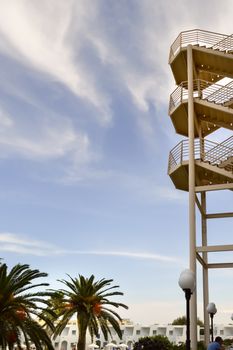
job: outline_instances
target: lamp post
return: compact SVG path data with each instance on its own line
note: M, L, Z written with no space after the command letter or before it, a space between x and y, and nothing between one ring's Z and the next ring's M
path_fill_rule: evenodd
M213 330L214 332L213 325L213 318L217 311L216 307L214 303L209 303L207 306L207 312L209 313L211 322L211 339L212 343L214 339Z
M192 270L186 269L180 274L179 281L179 285L185 293L186 305L186 350L190 350L191 346L190 345L190 299L193 292L195 288L195 276Z

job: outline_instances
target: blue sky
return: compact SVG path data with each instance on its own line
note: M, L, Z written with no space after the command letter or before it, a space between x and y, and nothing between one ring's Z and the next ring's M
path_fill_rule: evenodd
M169 94L174 90L175 85L168 63L169 47L181 31L198 28L228 34L232 31L232 1L203 1L136 0L82 1L66 0L56 1L2 0L0 4L0 178L1 183L0 202L0 256L11 266L18 262L27 263L49 273L49 280L52 287L62 287L56 280L66 278L67 273L73 276L94 274L98 278L112 278L125 294L121 300L130 306L129 311L123 311L121 315L140 323L168 322L185 313L184 297L177 284L180 272L188 266L188 220L187 194L176 190L167 175L167 163L169 150L182 138L175 133L167 114ZM218 310L215 322L230 322L230 316L233 310L232 297L232 270L220 270L210 272L210 299L216 303ZM229 220L209 222L210 242L230 243L231 226ZM210 193L208 200L210 211L232 210L232 193ZM201 310L202 299L201 288L198 288L198 309ZM223 138L223 134L216 134L213 139ZM218 232L224 232L220 240ZM232 261L232 252L227 259Z

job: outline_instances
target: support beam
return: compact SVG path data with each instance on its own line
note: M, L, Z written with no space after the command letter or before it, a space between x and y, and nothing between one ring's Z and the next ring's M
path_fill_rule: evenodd
M225 184L210 185L204 186L196 186L195 188L195 192L201 192L220 190L225 190L230 189L228 190L233 190L233 183L227 183Z
M230 212L226 213L218 213L208 214L206 215L206 219L211 219L224 218L228 218L233 217L233 212Z
M196 247L196 251L199 252L216 252L229 251L233 251L233 245L216 245L214 246L202 246Z
M196 253L196 257L199 262L203 267L207 268L207 265L206 264L202 258L199 253Z
M233 268L233 263L210 263L212 264L208 264L208 268L210 269L223 268Z
M187 45L187 65L188 87L188 127L189 149L189 214L189 235L190 257L190 268L194 273L196 283L196 228L195 205L195 159L194 150L195 128L194 104L193 95L193 58L192 45ZM197 350L197 300L196 291L194 291L191 300L190 330L191 332L191 350Z
M195 200L198 208L202 216L206 217L206 215L200 202L196 194L195 196Z
M208 253L206 252L202 252L202 257L204 264L202 265L203 281L203 310L204 324L205 336L204 336L206 348L208 346L210 333L209 335L209 316L207 310L207 306L209 303L209 291L208 274L208 270L207 266L208 262ZM208 245L207 238L207 230L206 209L206 192L201 192L201 207L203 210L203 214L201 218L202 241L202 246L206 246Z

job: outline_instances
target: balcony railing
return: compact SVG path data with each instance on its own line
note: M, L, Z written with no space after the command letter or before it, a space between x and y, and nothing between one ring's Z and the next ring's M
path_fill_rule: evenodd
M173 59L176 55L183 47L187 47L189 44L194 45L198 45L217 50L224 51L229 51L233 49L233 35L226 35L218 33L207 31L196 29L193 30L185 31L180 33L171 46L170 50L169 59L169 63L171 63Z
M226 146L223 142L219 144L209 140L203 139L196 139L194 143L194 157L196 160L200 160L204 162L208 162L209 164L218 166L222 168L233 173L233 163L229 162L226 166L221 166L229 159L233 159L233 148ZM181 165L184 161L188 161L189 157L189 140L183 140L178 144L171 150L169 155L168 172L169 173L174 170L176 166ZM227 142L232 145L230 137Z
M233 99L233 90L232 81L226 85L212 84L207 81L198 79L193 81L193 97L198 98L219 104L223 104ZM188 81L181 83L173 92L170 96L169 109L169 116L174 109L181 103L188 101Z

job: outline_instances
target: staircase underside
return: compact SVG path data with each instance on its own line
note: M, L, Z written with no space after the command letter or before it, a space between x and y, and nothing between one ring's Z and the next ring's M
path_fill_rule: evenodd
M221 76L226 76L233 79L233 53L227 53L209 48L202 47L198 46L192 46L193 52L193 58L197 73L197 78L215 83L223 77ZM187 47L183 47L177 54L170 63L171 68L177 85L184 81L188 81L187 72Z
M209 163L203 162L200 160L196 160L195 162L196 186L205 186L209 185L222 184L233 183L233 176L232 172L227 171L223 169L218 168L218 166L210 165ZM170 171L169 175L176 188L181 190L188 191L188 160L181 163L183 164L178 165Z
M231 108L220 105L213 102L209 102L206 100L202 100L197 97L194 101L194 108L195 114L198 120L201 121L202 129L202 133L203 137L207 136L218 129L218 128L223 127L228 129L233 130L233 109ZM187 100L179 104L171 111L170 116L173 123L175 129L177 133L181 135L188 136L188 102ZM199 137L197 125L195 125L195 137Z

